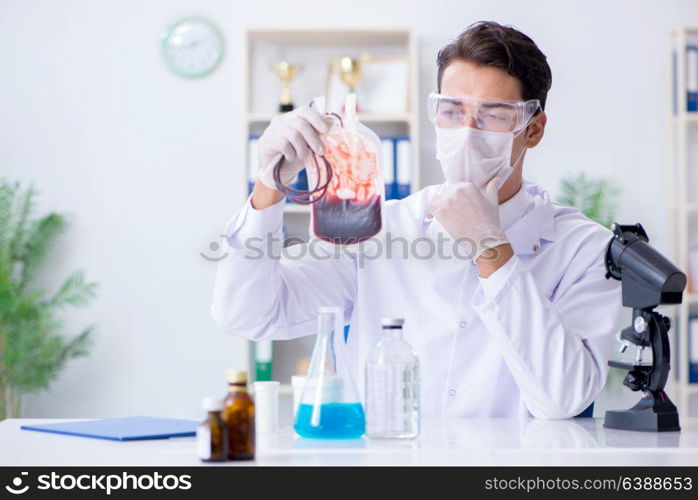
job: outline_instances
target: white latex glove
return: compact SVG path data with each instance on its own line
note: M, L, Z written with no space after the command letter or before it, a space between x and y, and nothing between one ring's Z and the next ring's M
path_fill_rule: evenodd
M434 217L446 230L452 238L460 243L463 249L471 255L474 261L486 250L508 242L506 237L500 225L497 186L498 177L494 177L487 185L483 194L474 184L466 182L449 183L442 193L427 204L425 208L426 217Z
M296 176L304 167L304 161L311 150L319 155L324 154L323 147L318 133L324 133L329 130L329 126L319 112L309 106L304 106L290 112L277 116L271 120L270 124L265 130L258 143L260 162L259 180L268 187L276 189L273 172L274 166L282 155L284 159L280 173L282 183L287 186L293 181Z

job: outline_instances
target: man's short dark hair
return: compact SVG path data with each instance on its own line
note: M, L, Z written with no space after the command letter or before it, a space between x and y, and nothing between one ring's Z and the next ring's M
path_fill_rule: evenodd
M545 108L546 98L552 82L551 70L544 55L532 39L514 28L489 21L480 21L470 26L454 40L440 50L437 57L438 72L437 87L440 92L444 69L453 61L462 60L479 65L496 67L502 69L522 83L523 100L538 99L543 109Z

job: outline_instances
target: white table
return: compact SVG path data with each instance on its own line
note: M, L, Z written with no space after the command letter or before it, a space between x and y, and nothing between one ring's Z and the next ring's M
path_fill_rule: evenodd
M407 442L383 442L364 439L349 441L320 441L295 438L289 426L277 434L257 436L257 459L249 462L227 462L223 465L698 465L698 418L683 418L681 432L661 433L632 432L602 428L602 419L526 420L489 418L485 419L463 419L423 423L421 436L416 440ZM110 466L186 466L203 465L195 456L195 438L182 438L147 441L121 442L75 437L21 430L19 425L53 422L57 419L8 419L0 423L0 466Z

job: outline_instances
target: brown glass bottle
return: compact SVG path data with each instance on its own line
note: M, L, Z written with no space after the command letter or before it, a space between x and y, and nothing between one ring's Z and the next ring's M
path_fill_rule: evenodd
M203 405L204 410L207 411L207 417L201 424L197 430L197 454L202 461L209 462L213 462L224 461L228 459L228 440L227 429L222 419L221 413L223 408L222 402L214 398L205 398Z
M247 390L247 372L230 370L228 376L229 393L224 402L223 418L228 434L228 458L232 460L246 460L253 459L255 455L255 416L254 403Z

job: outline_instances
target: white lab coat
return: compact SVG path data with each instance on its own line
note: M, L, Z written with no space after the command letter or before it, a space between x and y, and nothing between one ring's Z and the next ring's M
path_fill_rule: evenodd
M443 186L430 186L402 200L386 202L384 213L385 231L378 241L392 252L377 252L378 244L365 246L361 252L333 254L334 247L323 243L300 259L279 259L261 255L259 240L248 239L281 232L283 201L262 211L253 209L248 201L226 227L229 255L219 263L211 311L216 324L227 333L253 340L285 340L315 333L318 306L337 305L344 309L350 332L346 344L341 335L334 338L340 374L352 381L363 399L365 379L364 364L368 353L381 336L380 319L385 316L405 318L404 336L419 357L421 372L421 409L423 417L528 416L543 418L569 418L581 412L597 397L604 385L621 303L620 282L606 279L603 257L611 232L583 216L578 210L552 203L543 189L526 182L516 196L500 206L501 223L516 255L487 279L480 278L476 265L447 251L438 256L429 254L443 230L438 221L425 219L424 206ZM404 255L402 237L415 250ZM271 244L278 257L280 241ZM388 231L394 243L388 246Z

